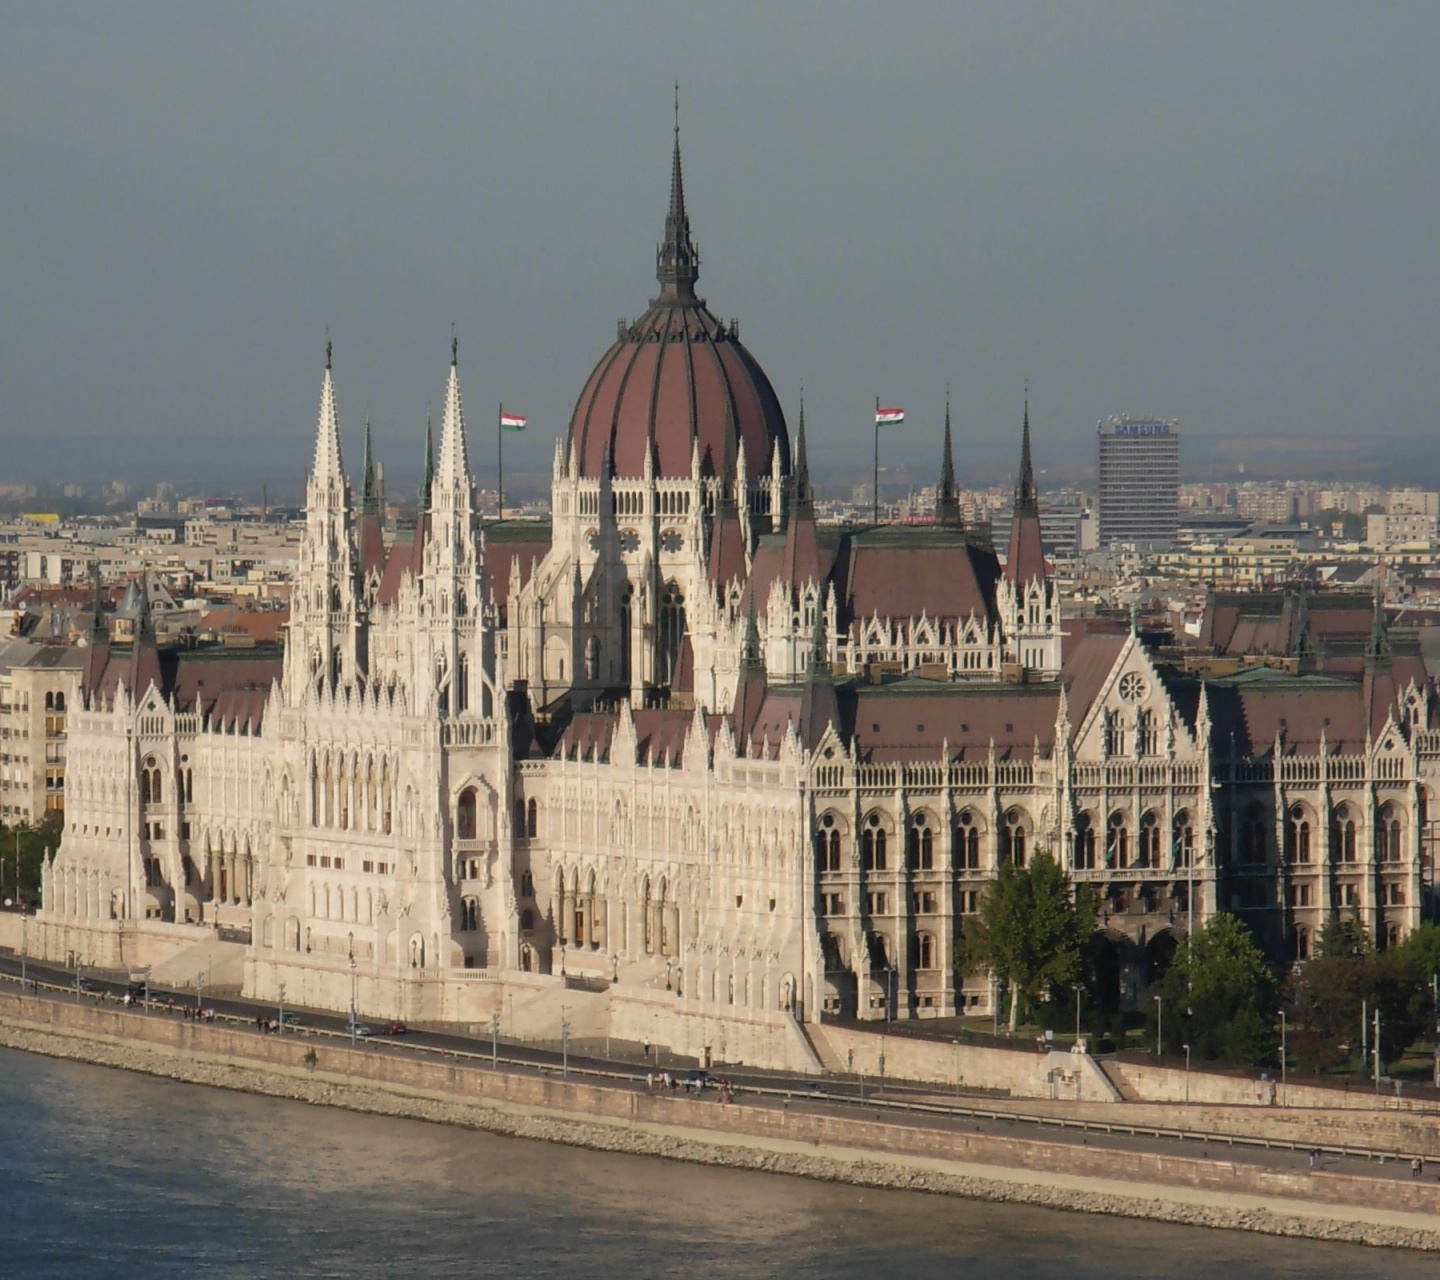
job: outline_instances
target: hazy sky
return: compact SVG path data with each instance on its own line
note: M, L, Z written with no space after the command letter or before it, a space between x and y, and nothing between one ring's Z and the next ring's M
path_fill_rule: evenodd
M905 406L911 421L886 447L930 465L949 381L963 474L1012 456L1027 377L1040 459L1087 456L1096 419L1127 410L1179 418L1188 438L1436 436L1440 180L1440 4L1424 3L985 4L695 3L280 3L106 3L0 0L0 476L92 470L299 482L312 438L326 325L331 329L348 466L357 473L366 410L393 476L415 473L428 400L439 405L455 321L474 465L491 481L496 402L531 415L532 431L507 440L507 465L543 465L617 319L646 308L668 192L672 81L680 80L687 197L703 262L700 289L765 366L793 422L803 379L813 452L822 465L867 457L874 396Z

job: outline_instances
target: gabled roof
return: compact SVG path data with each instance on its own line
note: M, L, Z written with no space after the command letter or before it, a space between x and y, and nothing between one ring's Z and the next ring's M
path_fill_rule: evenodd
M1041 748L1053 748L1059 701L1058 685L993 685L945 684L917 680L874 686L852 683L838 690L847 736L852 739L861 762L879 763L938 758L946 746L951 760L975 760L987 758L992 742L998 759L1032 760L1037 739Z
M491 600L503 610L513 589L523 587L533 576L535 568L550 550L553 526L547 521L507 519L488 523L484 527L486 573ZM512 581L512 571L518 559L520 576L518 581Z
M1094 701L1101 693L1129 637L1127 632L1095 630L1073 638L1066 646L1060 679L1066 685L1072 726L1079 726L1084 722Z
M848 629L853 622L872 617L906 619L927 615L932 621L954 621L972 615L993 621L995 590L1000 568L992 550L978 546L961 530L939 525L895 526L853 531L843 540L834 570L840 626Z

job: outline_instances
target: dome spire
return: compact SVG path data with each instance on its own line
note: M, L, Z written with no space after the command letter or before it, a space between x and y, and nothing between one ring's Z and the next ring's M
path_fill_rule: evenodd
M433 424L431 416L427 413L427 422L425 438L425 452L418 508L421 515L427 514L431 507L434 472L434 457Z
M813 494L808 466L803 383L800 392L799 417L796 446L796 456L792 479L794 500L797 508L813 509Z
M1020 470L1015 490L1014 506L1016 513L1038 514L1038 494L1036 486L1031 454L1031 439L1027 386L1026 391L1022 435L1022 450Z
M657 278L662 287L659 301L686 303L696 300L694 287L698 277L699 257L691 237L688 216L685 205L679 134L678 81L675 86L675 114L670 203L665 225L665 238L657 252Z
M371 420L367 412L365 435L365 442L361 506L361 515L376 515L379 511L379 496L376 472L373 458Z
M947 384L945 411L941 477L937 492L936 509L936 519L941 524L959 525L962 519L953 458L951 419L950 390Z

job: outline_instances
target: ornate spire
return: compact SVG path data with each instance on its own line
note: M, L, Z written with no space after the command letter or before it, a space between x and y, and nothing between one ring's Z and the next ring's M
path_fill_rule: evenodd
M427 413L427 421L424 462L421 487L419 495L419 511L422 515L430 511L433 486L434 470L433 421Z
M665 224L665 238L657 252L657 278L662 287L659 300L681 303L692 302L696 299L694 287L698 278L699 256L690 234L690 227L685 205L679 136L677 83L675 91L675 116L670 205Z
M1022 449L1020 470L1015 489L1014 500L1014 509L1017 514L1038 514L1038 497L1031 456L1031 439L1027 392L1025 403L1022 436Z
M941 474L937 492L935 515L938 523L959 525L962 520L953 457L950 397L947 385Z
M1044 580L1047 575L1037 494L1031 457L1030 426L1027 393L1023 422L1021 466L1015 489L1010 540L1004 574L1018 587L1023 587L1035 580Z
M813 510L813 493L808 466L803 383L801 388L795 462L792 477L793 494L795 506Z
M366 425L361 507L361 515L372 516L379 514L380 503L376 472L373 458L371 422L367 415Z
M326 340L326 361L321 394L314 461L312 472L315 479L322 482L332 480L343 485L343 461L332 377L332 344Z
M438 478L447 487L466 487L469 482L468 454L464 426L462 402L458 378L458 340L452 335L452 362L449 370L438 463Z

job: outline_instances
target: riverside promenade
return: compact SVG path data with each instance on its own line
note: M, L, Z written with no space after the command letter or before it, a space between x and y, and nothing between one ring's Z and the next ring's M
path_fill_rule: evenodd
M1005 1107L997 1102L992 1124L966 1116L842 1107L800 1091L742 1095L736 1102L652 1090L632 1070L565 1079L556 1070L490 1065L483 1055L438 1054L390 1044L359 1045L331 1036L267 1036L241 1023L202 1023L53 994L0 993L0 1045L206 1085L580 1146L850 1183L1213 1227L1413 1249L1440 1250L1440 1183L1411 1179L1408 1163L1311 1168L1303 1154L1287 1153L1284 1165L1210 1141L1184 1155L1115 1132L1004 1133ZM1424 1130L1440 1129L1440 1122L1426 1118Z

